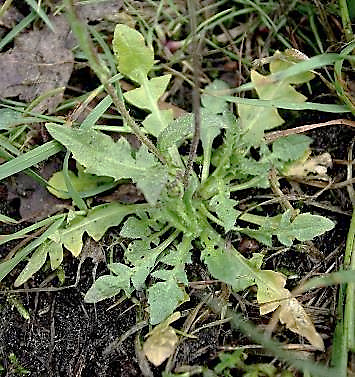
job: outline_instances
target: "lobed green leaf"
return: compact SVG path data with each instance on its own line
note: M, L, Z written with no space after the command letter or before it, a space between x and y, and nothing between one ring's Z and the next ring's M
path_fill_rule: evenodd
M77 161L82 165L86 167L86 173L112 177L116 179L131 178L142 191L148 201L154 204L158 199L161 192L167 181L168 176L167 171L152 154L148 152L147 148L143 145L138 151L134 159L132 148L126 139L121 138L115 143L112 138L100 132L90 129L83 130L67 128L51 124L46 127L51 135L70 150Z
M184 289L178 286L175 280L170 279L170 280L163 282L159 282L155 284L148 289L148 301L150 309L150 323L154 325L159 323L166 319L183 301L185 297L185 293Z
M115 202L97 206L87 212L87 216L77 215L64 227L57 230L50 238L55 242L63 244L74 256L78 256L82 249L83 243L82 238L85 232L97 242L105 233L109 227L115 226L119 225L126 216L135 212L140 207L136 205L123 205Z

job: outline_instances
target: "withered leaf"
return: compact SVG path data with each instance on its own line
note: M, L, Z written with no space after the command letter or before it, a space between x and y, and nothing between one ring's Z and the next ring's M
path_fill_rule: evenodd
M178 341L178 338L174 329L170 325L153 334L147 339L143 346L143 350L147 358L150 362L156 366L161 365L167 358L171 356L174 351Z
M310 318L300 303L294 298L290 298L289 300L285 300L281 305L281 309L279 315L280 322L285 324L287 328L294 332L303 336L316 348L319 350L324 351L324 344L322 338L315 328Z
M143 351L145 355L150 362L156 366L160 365L169 357L174 353L176 346L178 342L178 337L175 330L169 325L173 322L179 319L181 315L181 312L176 312L171 315L164 321L155 327L148 335L148 337L143 346Z
M81 3L77 5L77 11L80 17L87 20L91 21L105 19L112 19L116 14L117 18L118 16L123 4L123 1L113 0L102 0L95 2Z
M73 56L71 50L66 47L66 42L69 31L69 27L64 17L58 16L50 19L56 30L55 34L46 27L40 30L35 30L22 34L15 39L15 44L14 48L4 53L0 54L0 71L1 93L1 97L14 97L19 96L20 100L30 102L39 96L55 88L65 87L70 77L73 67ZM53 112L62 99L64 93L60 93L44 100L36 106L33 110L37 112L42 112L46 110Z

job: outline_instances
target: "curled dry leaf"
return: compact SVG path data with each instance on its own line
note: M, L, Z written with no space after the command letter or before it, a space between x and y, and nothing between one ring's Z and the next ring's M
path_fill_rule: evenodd
M280 321L286 325L286 327L292 331L305 337L313 346L322 351L324 351L324 344L322 339L319 333L315 329L313 324L305 310L299 302L295 298L291 298L284 301L281 305L281 309L279 313L279 317Z
M174 351L178 341L178 337L174 329L170 325L151 334L144 344L143 349L144 353L149 361L156 366L161 365L168 357L172 355Z
M181 315L180 312L175 312L163 322L155 327L148 335L148 337L143 346L143 351L145 355L150 362L156 366L160 365L169 357L174 353L176 346L178 342L178 337L174 329L169 325L173 322L180 318Z
M273 283L273 289L270 290L271 286L267 287L267 284L263 285L258 285L258 301L260 305L260 314L264 315L275 310L279 307L278 317L281 323L285 324L288 329L304 337L316 348L324 352L324 346L323 341L320 335L316 330L310 318L303 307L296 298L293 298L290 292L284 288L286 280L280 273L272 271L261 271L261 274L265 274L264 279L268 279L269 283Z
M332 159L330 154L326 152L318 156L310 157L304 161L291 165L283 175L290 176L296 176L300 177L315 176L319 179L325 180L329 180L329 176L327 174L327 169L332 166Z

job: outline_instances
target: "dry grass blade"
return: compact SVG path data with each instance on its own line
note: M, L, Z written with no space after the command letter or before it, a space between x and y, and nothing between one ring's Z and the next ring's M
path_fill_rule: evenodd
M276 131L265 134L265 138L267 142L272 142L276 140L281 137L287 136L293 134L303 133L314 129L328 126L337 125L343 125L355 128L355 121L353 121L346 119L336 119L338 120L333 120L321 123L318 123L307 125L296 127L291 129Z

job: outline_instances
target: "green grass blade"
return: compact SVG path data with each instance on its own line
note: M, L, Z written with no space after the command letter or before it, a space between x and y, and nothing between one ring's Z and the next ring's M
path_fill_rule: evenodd
M273 74L268 76L276 81L282 80L291 76L301 74L301 73L318 69L328 65L331 65L340 60L345 59L352 61L354 57L348 56L344 56L341 54L331 53L327 53L312 57L308 59L295 64L292 66L282 71ZM236 93L254 89L253 83L247 83L242 85L236 89L231 92Z
M52 23L49 19L48 17L41 7L33 0L25 0L29 6L33 9L33 11L37 13L37 14L46 24L50 29L53 32L55 32L55 29Z
M108 94L104 99L100 101L85 119L81 124L80 128L83 129L89 128L96 124L96 123L100 118L112 104L112 100L110 96Z
M64 220L64 218L60 218L53 223L44 233L18 252L16 253L14 257L0 264L0 281L2 281L7 275L10 272L23 260L36 248L40 245L60 227Z
M75 189L68 173L68 164L71 153L69 150L67 150L64 161L63 168L63 172L65 184L67 188L68 193L72 199L75 204L77 205L79 209L85 212L89 209L88 208L85 202L79 194Z
M355 283L352 282L347 285L346 289L346 293L344 315L344 325L345 335L347 339L348 350L355 352L355 339L354 341L355 333ZM351 272L355 275L355 210L354 208L350 227L347 238L346 249L344 259L344 268Z
M18 222L17 220L13 219L12 218L2 214L0 214L0 222L2 222L10 224L17 224Z
M13 28L11 30L8 34L6 34L4 38L0 41L0 50L1 50L10 42L14 39L17 34L18 34L35 20L36 16L36 13L32 11L30 14L23 19Z
M342 105L330 104L322 104L318 103L306 102L299 103L283 101L273 100L267 100L253 99L243 98L228 96L218 96L218 98L222 98L226 100L224 101L240 104L244 104L253 106L258 107L268 107L284 109L293 110L313 110L325 112L336 113L343 113L350 112L347 106Z
M312 289L329 286L332 285L348 283L355 283L355 275L354 271L348 270L349 271L340 271L328 274L329 275L314 278L309 280L297 290L297 292L301 291L302 292Z
M331 53L327 53L325 54L321 54L302 61L282 71L273 74L269 77L277 81L305 72L307 72L321 68L325 66L334 64L338 60L344 59L341 54Z
M103 51L110 68L110 72L112 76L113 75L117 74L117 67L116 69L117 60L114 56L110 48L100 33L93 26L89 26L89 29L91 33L95 39L99 44Z
M9 152L13 155L17 155L16 156L20 154L20 151L15 147L12 144L6 137L0 134L0 146L4 151L8 151ZM9 154L7 155L11 158L12 156Z
M27 234L40 228L44 226L46 226L52 223L58 219L64 218L67 215L63 214L59 214L43 220L36 223L32 225L14 233L7 235L0 235L0 245L4 244L10 241L24 237Z
M338 323L337 323L333 339L333 346L331 362L334 367L337 368L339 377L347 377L348 359L348 352L350 351L354 352L355 320L355 284L353 280L340 286L339 292L338 307ZM347 239L346 248L344 258L344 271L355 276L355 210L354 208Z
M335 368L338 372L337 377L347 377L347 371L348 351L347 346L346 337L344 333L344 322L343 318L344 312L343 310L345 294L344 286L340 286L338 294L337 313L338 320L335 329L333 337L333 345L331 357L331 366Z
M5 1L2 5L0 9L0 20L3 16L7 11L10 7L12 3L13 0L5 0Z
M7 102L9 104L1 103L0 102L0 107L11 109L26 115L23 119L24 120L17 124L20 124L31 123L47 121L48 122L53 122L63 124L67 121L66 120L60 117L56 116L51 116L43 114L40 114L28 111L23 107L19 108L19 104L17 104L13 103L15 101L10 101L6 99L2 99L3 102Z
M30 151L17 157L12 160L0 165L0 180L1 180L10 176L26 169L42 161L47 159L62 150L63 148L57 141L51 141L41 146L37 147Z

